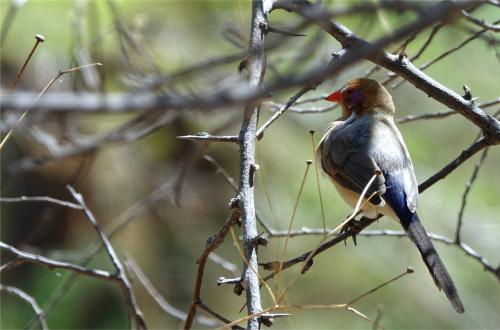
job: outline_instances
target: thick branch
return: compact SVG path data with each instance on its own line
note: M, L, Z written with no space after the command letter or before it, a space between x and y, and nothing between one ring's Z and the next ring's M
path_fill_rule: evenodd
M238 196L240 206L243 231L243 247L246 260L242 277L246 293L248 315L253 315L262 312L258 273L258 261L256 240L258 236L255 211L254 188L254 174L256 169L255 158L256 134L260 107L260 103L250 102L245 108L240 134L240 178ZM270 5L268 0L252 1L252 14L251 29L247 67L249 75L249 86L253 89L261 89L264 76L266 62L264 50L265 30L264 28L268 26L267 15ZM258 317L251 317L248 321L247 330L256 330L260 328L260 322Z

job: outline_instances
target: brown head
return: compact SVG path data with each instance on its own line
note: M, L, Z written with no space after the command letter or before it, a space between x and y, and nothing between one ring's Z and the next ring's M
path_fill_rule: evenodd
M363 115L372 112L381 112L393 115L395 112L395 107L390 94L381 84L374 80L365 78L359 78L350 81L343 87L325 98L326 100L339 103L343 108L343 116L348 117L353 111L357 115Z

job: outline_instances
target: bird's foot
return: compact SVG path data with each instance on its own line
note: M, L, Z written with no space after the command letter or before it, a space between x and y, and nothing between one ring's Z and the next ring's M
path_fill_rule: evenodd
M352 237L355 246L357 246L357 244L356 235L364 228L361 224L361 221L354 219L352 219L346 223L342 228L340 231L340 235L342 235L349 234L347 235L344 241L345 246L346 245L348 237Z

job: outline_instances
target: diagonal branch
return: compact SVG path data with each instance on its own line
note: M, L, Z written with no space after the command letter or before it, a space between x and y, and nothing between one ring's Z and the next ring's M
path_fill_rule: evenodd
M284 9L294 11L318 25L340 42L344 49L355 47L359 50L364 49L371 49L363 53L363 57L399 75L429 96L450 108L458 112L493 137L494 143L500 143L500 122L486 113L471 100L466 100L458 94L426 75L411 63L408 58L390 54L381 49L385 44L382 39L372 44L358 37L346 27L336 22L323 19L317 19L319 9L306 1L279 1L274 4L274 8ZM427 11L417 21L402 28L397 31L400 35L406 35L410 31L414 32L422 29L432 23L452 17L462 7L469 2L460 2L458 6L450 2L441 2Z
M67 187L73 197L81 207L86 217L95 229L103 244L105 249L111 260L116 270L116 276L118 279L126 296L128 307L129 305L130 312L134 319L137 327L140 329L147 329L147 327L141 311L137 303L130 280L128 278L123 265L118 257L107 236L101 229L97 222L96 218L87 206L81 194L75 191L73 187L68 185Z
M16 296L28 303L32 308L38 320L41 329L43 330L48 329L45 316L43 312L39 306L34 298L22 290L16 287L3 285L0 284L0 291L4 291L11 294Z
M222 227L216 234L210 237L207 241L206 247L197 262L198 264L198 268L192 303L191 302L190 308L187 314L186 320L184 325L184 329L190 329L196 315L197 308L201 301L201 290L206 262L210 253L216 249L223 241L229 230L239 219L240 215L240 211L238 209L234 209L231 214Z

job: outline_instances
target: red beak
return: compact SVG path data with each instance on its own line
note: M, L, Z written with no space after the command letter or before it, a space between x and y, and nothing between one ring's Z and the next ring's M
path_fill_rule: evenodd
M326 97L325 100L338 103L342 103L343 101L343 96L341 90L339 90L335 92Z

